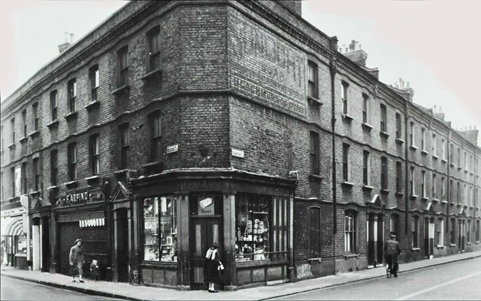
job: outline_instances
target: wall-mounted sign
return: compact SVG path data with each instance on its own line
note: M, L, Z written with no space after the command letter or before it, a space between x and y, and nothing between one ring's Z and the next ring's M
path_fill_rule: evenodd
M233 157L244 158L244 151L240 150L239 150L232 148L232 155Z
M174 145L167 146L167 154L173 153L178 151L178 144Z
M96 202L104 201L105 198L103 193L99 191L94 192L88 191L84 188L85 189L80 189L75 192L69 193L64 196L58 198L57 203L56 201L56 206L67 206L81 204Z
M210 197L199 197L198 210L198 215L201 216L208 216L213 215L215 214L214 209L214 205L213 198L209 196Z
M95 218L93 219L79 220L79 225L81 228L88 227L96 227L105 226L105 218Z
M22 207L18 207L16 208L4 210L1 211L1 217L13 216L20 215L26 213L26 209Z

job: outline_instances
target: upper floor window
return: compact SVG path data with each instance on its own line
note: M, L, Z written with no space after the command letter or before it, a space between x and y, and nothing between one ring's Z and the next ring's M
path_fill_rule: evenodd
M388 162L386 157L381 157L381 189L388 189Z
M76 169L77 161L77 146L75 142L68 144L68 177L69 181L72 181L77 179L77 167Z
M93 102L98 100L99 77L99 68L97 64L90 69L90 74L91 94L91 101Z
M411 129L410 130L410 144L411 146L415 146L415 127L414 122L411 122L410 125Z
M441 139L441 158L444 160L446 160L446 144L444 139Z
M343 114L347 114L349 113L348 94L348 83L347 83L343 81L342 84L341 91L341 95L343 106Z
M467 172L468 170L468 156L466 150L464 153L464 168Z
M380 128L382 132L387 132L387 109L385 105L383 104L380 105L381 113Z
M421 150L426 150L425 146L425 142L426 136L425 138L426 132L424 128L422 128L421 131Z
M93 175L98 175L100 170L100 141L99 136L100 135L96 134L90 137L90 155L91 171Z
M28 111L24 110L22 112L22 123L23 137L27 137L28 136L27 123L27 112Z
M314 99L318 99L318 65L311 61L308 61L308 96L314 98Z
M457 203L460 204L461 204L461 187L460 182L457 182Z
M40 191L40 171L39 158L34 158L33 161L33 177L34 187L34 191Z
M162 156L161 149L161 137L162 139L161 124L160 111L152 112L148 117L149 122L150 138L150 150L151 162L160 161Z
M351 179L350 178L349 154L350 145L344 143L343 146L343 179L346 183L347 182Z
M17 195L17 187L15 173L15 167L11 167L10 172L10 178L11 192L11 196L14 197Z
M53 121L57 120L57 90L55 90L50 93L50 108L52 122Z
M27 194L27 164L25 161L21 166L21 180L22 178L21 185L21 190L22 194Z
M311 170L311 174L318 175L319 175L320 172L319 167L319 134L311 130L310 135L310 156Z
M421 195L422 193L421 197L423 198L426 198L426 172L424 171L422 171L422 177L421 181L422 179L421 186Z
M0 193L0 200L4 200L5 195L4 193L5 189L4 188L4 184L3 180L4 180L3 174L4 174L2 170L0 173L0 187L1 185L0 190L1 188Z
M454 203L454 185L453 180L450 180L450 187L449 185L450 189L450 203Z
M450 158L451 164L454 164L454 145L452 144L450 144Z
M160 27L158 26L149 31L147 34L148 44L148 51L149 49L148 58L148 72L149 72L160 69Z
M437 197L436 191L437 187L437 181L436 174L433 173L432 178L432 198L436 199Z
M50 154L50 161L51 175L50 179L51 183L52 186L56 186L58 183L58 155L57 150L52 150Z
M395 116L396 120L396 138L398 139L402 139L402 126L401 115L398 113L397 112Z
M129 154L130 144L129 127L129 123L124 123L126 124L122 124L119 128L120 140L120 168L123 169L129 168L130 164L129 163L129 158L130 158Z
M71 79L68 83L68 96L69 112L71 113L76 111L76 102L77 88L76 79Z
M356 247L357 243L356 238L357 227L356 220L356 213L351 211L346 211L345 213L344 224L344 234L345 252L354 253L356 253L357 249Z
M363 113L362 111L363 117L363 123L368 123L369 119L368 121L369 102L369 98L368 95L364 94L363 95Z
M128 62L128 48L129 47L125 46L119 50L117 54L118 60L118 71L119 69L118 78L118 87L120 87L128 85L128 71L129 67Z
M445 184L446 186L445 179L444 177L441 177L441 200L444 201L446 200L446 191Z
M458 147L458 165L457 163L458 167L461 167L461 149L462 148Z
M415 196L415 168L413 167L411 167L410 185L411 191L411 195L414 196Z
M37 131L39 130L39 124L38 107L38 103L34 103L32 106L32 116L34 129L32 130Z
M0 147L0 151L3 152L4 150L4 135L3 126L4 125L0 126L0 140L1 138Z
M435 155L436 157L437 153L437 147L436 134L433 134L432 137L432 149L433 155Z
M396 192L400 193L402 189L402 163L400 162L396 162Z
M369 151L364 151L363 154L363 181L364 185L369 185L370 181L370 172L369 174L370 166L370 155Z
M15 118L12 118L10 122L11 124L11 132L12 144L14 144L16 140L15 123Z

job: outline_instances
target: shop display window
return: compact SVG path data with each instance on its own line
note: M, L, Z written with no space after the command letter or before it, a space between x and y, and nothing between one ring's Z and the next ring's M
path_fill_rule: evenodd
M237 262L257 260L278 261L287 259L287 198L274 198L270 196L255 195L249 194L240 194L236 196L236 242L235 246Z
M145 198L143 203L144 231L144 261L177 262L177 218L176 214L177 198L173 196L167 196L163 197L155 197Z
M27 252L27 244L26 235L19 235L21 236L17 236L17 250L16 254L26 254Z

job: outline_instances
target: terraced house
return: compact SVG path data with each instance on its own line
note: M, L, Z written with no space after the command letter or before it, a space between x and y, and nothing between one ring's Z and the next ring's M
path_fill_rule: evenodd
M225 268L224 289L229 290L255 285L291 281L378 266L383 262L383 243L392 232L397 234L403 250L401 261L421 260L480 249L480 187L481 151L476 143L478 130L454 131L442 112L417 105L413 100L414 91L401 81L395 88L379 81L379 70L366 67L367 54L354 42L346 48L338 46L337 40L309 24L301 15L301 1L249 1L209 0L201 1L130 1L78 42L61 46L62 52L1 103L1 168L2 240L6 241L10 264L23 269L30 258L34 268L53 273L68 273L68 252L76 238L82 238L87 261L99 259L101 279L187 289L204 289L204 257L208 246L217 241Z

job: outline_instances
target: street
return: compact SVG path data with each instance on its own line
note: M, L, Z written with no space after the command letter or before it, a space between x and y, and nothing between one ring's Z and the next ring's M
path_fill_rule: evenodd
M61 301L69 300L117 300L110 298L90 295L72 291L46 286L30 282L14 279L7 277L1 277L1 300L63 300Z
M401 273L398 278L382 278L334 287L335 288L317 290L293 295L280 298L277 300L394 300L481 300L481 257L476 259L461 261L406 273Z

